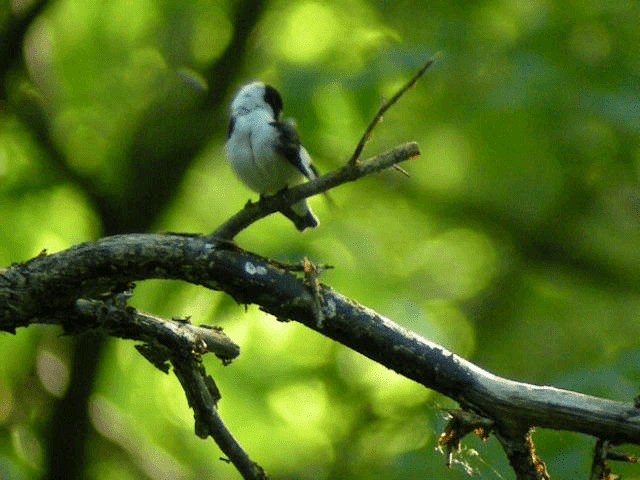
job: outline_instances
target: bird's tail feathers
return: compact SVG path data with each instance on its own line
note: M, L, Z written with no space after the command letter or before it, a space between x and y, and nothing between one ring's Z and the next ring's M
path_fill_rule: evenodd
M282 213L290 220L291 220L299 231L303 231L307 228L314 228L318 227L320 223L318 219L308 206L305 200L304 200L282 210Z

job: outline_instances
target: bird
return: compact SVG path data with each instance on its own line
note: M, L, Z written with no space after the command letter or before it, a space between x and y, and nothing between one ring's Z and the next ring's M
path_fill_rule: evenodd
M272 195L291 186L301 183L304 179L313 180L319 176L308 152L301 143L296 127L292 122L280 120L283 107L282 97L275 88L260 81L253 81L240 88L231 102L229 127L225 148L226 154L236 175L247 187L263 196ZM320 222L308 205L305 198L281 211L295 226L299 231L320 226Z

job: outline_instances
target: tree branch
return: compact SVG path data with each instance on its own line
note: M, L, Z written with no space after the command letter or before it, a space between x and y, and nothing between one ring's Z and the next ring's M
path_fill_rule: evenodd
M527 429L519 432L511 432L509 436L498 432L497 437L501 444L516 474L517 480L551 480L545 464L538 456L532 438L532 428Z
M227 337L221 329L208 326L194 326L186 320L166 320L156 316L139 312L134 308L100 301L80 298L76 301L75 309L80 315L75 317L67 312L58 320L67 330L76 331L89 327L93 329L99 328L116 337L142 341L153 345L160 344L165 347L171 352L179 351L197 355L201 355L211 352L228 364L240 354L240 348Z
M189 405L194 412L196 434L202 439L211 436L245 479L260 480L267 478L265 472L259 465L252 461L222 421L217 409L217 402L221 397L215 382L206 372L201 360L201 355L212 351L227 364L239 354L239 348L219 329L208 327L197 327L183 320L166 320L146 314L139 313L135 309L125 306L129 294L116 294L105 302L96 300L78 299L75 308L79 315L68 312L58 315L58 319L67 330L102 329L114 336L144 341L144 345L137 346L142 355L163 372L168 373L170 363L185 392Z
M196 434L203 439L210 435L244 478L250 480L263 480L267 478L265 471L257 463L253 462L228 429L222 420L218 412L217 405L220 395L212 378L207 375L200 361L190 357L172 355L171 362L174 368L174 372L178 378L186 394L190 406L194 411L196 426Z
M272 196L264 197L259 201L254 203L248 202L243 209L225 222L210 235L211 239L231 240L241 231L256 221L280 210L302 199L322 193L342 184L354 181L367 175L387 169L399 163L420 156L420 150L416 142L408 142L389 151L376 156L361 163L348 164L332 172L326 174L310 182L304 183L282 191Z
M228 293L240 303L254 303L275 317L295 320L353 349L409 378L456 400L462 407L494 420L497 432L525 431L535 426L579 432L620 443L626 442L640 444L640 410L631 402L619 402L550 387L527 384L497 377L440 346L404 329L391 321L322 284L318 286L319 299L324 321L319 325L316 318L317 300L302 279L260 256L202 237L133 234L105 238L93 243L86 243L50 256L40 256L26 263L13 265L0 275L0 329L10 331L51 316L56 310L65 310L74 305L77 298L108 291L124 282L155 278L178 279Z
M326 191L334 187L347 182L354 181L366 175L392 167L406 173L397 163L416 157L420 154L418 146L415 142L411 142L370 159L363 165L358 164L359 158L374 129L380 122L387 111L412 87L417 83L435 61L431 58L415 75L386 102L382 105L366 129L347 164L343 167L313 181L283 191L270 197L263 198L257 203L248 203L245 208L231 218L217 229L211 236L220 239L231 240L242 230L256 221L268 215L291 205L297 201Z

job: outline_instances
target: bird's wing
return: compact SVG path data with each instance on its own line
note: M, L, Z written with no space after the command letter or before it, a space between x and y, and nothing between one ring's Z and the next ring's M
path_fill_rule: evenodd
M279 153L291 164L310 180L312 180L318 177L318 173L315 167L311 162L311 158L306 150L301 144L299 136L294 125L288 122L271 122L271 125L279 132L280 140L278 147Z

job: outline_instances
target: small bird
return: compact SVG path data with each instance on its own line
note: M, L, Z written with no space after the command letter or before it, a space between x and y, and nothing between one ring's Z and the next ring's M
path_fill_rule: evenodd
M317 178L318 174L307 151L301 144L300 139L293 123L280 121L283 103L280 93L273 87L257 81L244 86L238 91L231 104L231 116L228 131L228 139L225 146L226 153L236 174L248 187L261 195L271 195L290 186L300 183L305 177L310 180ZM302 200L281 211L285 216L291 220L299 231L319 226L319 221L307 204L306 200Z

